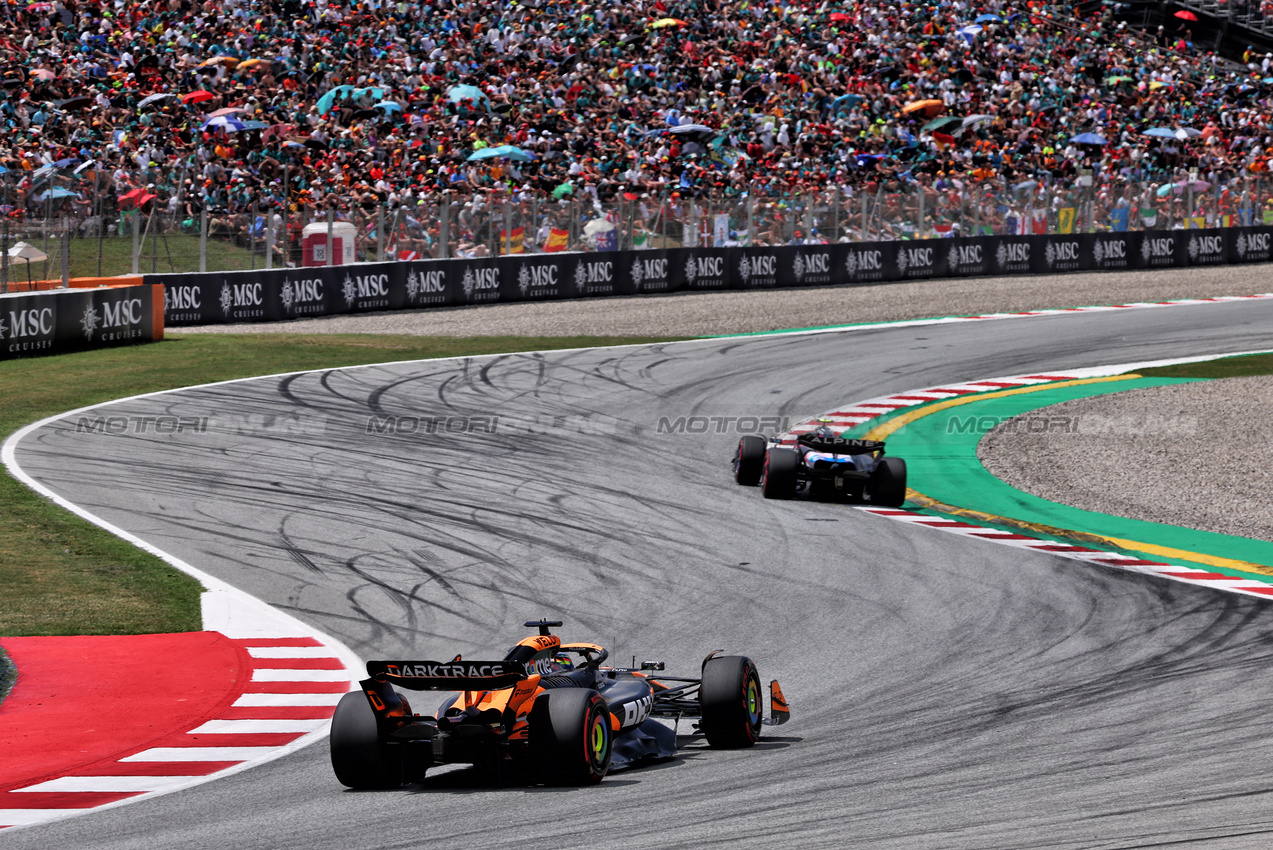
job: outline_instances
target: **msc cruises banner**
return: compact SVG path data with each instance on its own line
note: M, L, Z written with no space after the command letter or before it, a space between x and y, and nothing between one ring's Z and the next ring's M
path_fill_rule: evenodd
M153 285L142 285L89 289L64 289L0 296L0 359L78 351L163 339L163 314L160 306L161 290Z
M167 326L269 321L360 312L692 291L744 290L866 284L969 277L1151 269L1273 261L1273 227L1250 227L1228 229L1107 232L1094 234L982 236L909 241L743 248L679 248L663 250L502 256L498 258L427 260L265 271L145 275L145 282L165 287L164 307Z

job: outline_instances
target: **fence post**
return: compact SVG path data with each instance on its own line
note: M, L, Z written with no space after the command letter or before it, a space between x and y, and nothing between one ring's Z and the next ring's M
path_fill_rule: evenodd
M9 240L10 236L9 231L9 220L6 216L3 223L3 240L2 251L0 251L0 293L7 292L9 272Z
M289 214L290 201L289 186L289 171L288 166L283 166L283 175L282 214L282 223L283 229L281 251L283 268L291 268L290 253Z
M259 215L259 208L258 201L253 199L249 212L249 247L250 269L255 271L255 252L256 234L255 225Z
M668 233L668 219L670 215L669 203L670 199L668 191L665 186L660 205L660 215L662 227L662 242L661 249L667 249Z
M134 206L131 221L132 248L131 253L132 257L131 264L131 274L136 275L139 273L139 258L140 250L139 231L140 205L139 203ZM140 193L137 199L140 200Z
M917 216L916 239L924 239L926 235L924 227L925 215L925 195L923 185L917 181L916 185L917 197Z
M439 235L439 246L438 257L444 259L449 257L449 229L450 207L450 200L449 196L443 195L440 212Z
M264 267L266 271L271 271L273 267L272 255L275 241L274 216L271 210L267 210L265 222L265 263Z
M861 241L869 241L868 226L868 203L867 192L859 190L859 196L861 199Z
M377 223L376 227L377 239L377 253L378 261L384 262L385 258L385 248L386 242L384 229L385 225L385 207L383 203L377 206Z
M335 215L335 208L329 207L327 211L326 250L326 261L325 265L329 267L334 265L333 259L333 238Z
M755 202L754 195L754 183L749 188L746 207L747 225L747 236L744 244L750 247L756 245L754 206Z
M507 191L504 200L504 236L502 248L502 254L512 254L513 227L512 208L511 203L512 191L511 186Z
M94 166L94 199L93 206L98 223L97 277L103 277L102 272L104 248L104 237L106 228L104 210L104 206L101 199L100 180L101 172L98 166Z
M207 198L205 193L204 201L201 206L200 215L200 236L199 259L199 269L200 273L206 273L208 223Z
M65 214L62 219L60 247L61 261L61 279L63 288L69 288L70 238L70 224Z

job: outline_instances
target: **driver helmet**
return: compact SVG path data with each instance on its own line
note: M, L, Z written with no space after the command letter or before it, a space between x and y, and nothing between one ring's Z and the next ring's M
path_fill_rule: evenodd
M554 662L560 672L569 672L573 670L574 664L572 656L566 653L557 653L554 657Z
M831 426L831 419L823 417L816 420L819 424L814 433L819 437L828 438L834 438L837 436Z

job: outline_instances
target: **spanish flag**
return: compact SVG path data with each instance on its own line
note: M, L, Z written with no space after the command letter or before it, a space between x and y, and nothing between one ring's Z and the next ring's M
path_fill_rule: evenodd
M516 227L511 232L511 238L507 230L500 230L500 239L503 245L503 254L517 254L524 253L524 227Z
M568 243L569 231L553 228L550 232L544 248L544 252L559 252L565 250Z

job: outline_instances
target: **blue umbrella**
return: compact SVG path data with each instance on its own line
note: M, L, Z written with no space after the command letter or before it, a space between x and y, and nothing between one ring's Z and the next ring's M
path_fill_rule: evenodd
M222 129L228 132L237 132L248 128L247 124L243 121L231 115L225 115L212 118L205 122L200 128L204 130L213 129Z
M1168 138L1175 139L1176 135L1175 131L1169 128L1151 128L1151 129L1144 131L1144 135L1163 138Z
M975 23L979 24L983 23L992 22L997 23L1002 22L1002 18L996 15L987 13L979 16L975 19Z
M1077 144L1095 145L1102 146L1108 143L1103 137L1093 133L1084 133L1073 137L1071 141Z
M77 193L59 187L47 191L36 196L35 200L42 202L49 199L58 199L70 197L78 197Z
M400 104L390 101L382 101L373 105L373 108L383 109L387 112L396 111L401 112L403 108Z
M489 100L486 94L475 86L469 85L458 85L451 88L447 94L448 99L452 102L458 103L465 100L470 100L477 104L484 104L489 105Z
M834 99L831 103L830 108L833 113L845 108L851 108L865 101L864 96L853 94L845 94Z
M356 88L349 85L340 85L323 94L316 103L321 115L326 115L332 108L338 96L342 99L356 99L369 92L377 100L384 98L385 90L379 87Z
M509 145L502 145L482 149L469 156L467 161L475 161L496 158L507 158L522 162L534 160L534 155L517 147Z

